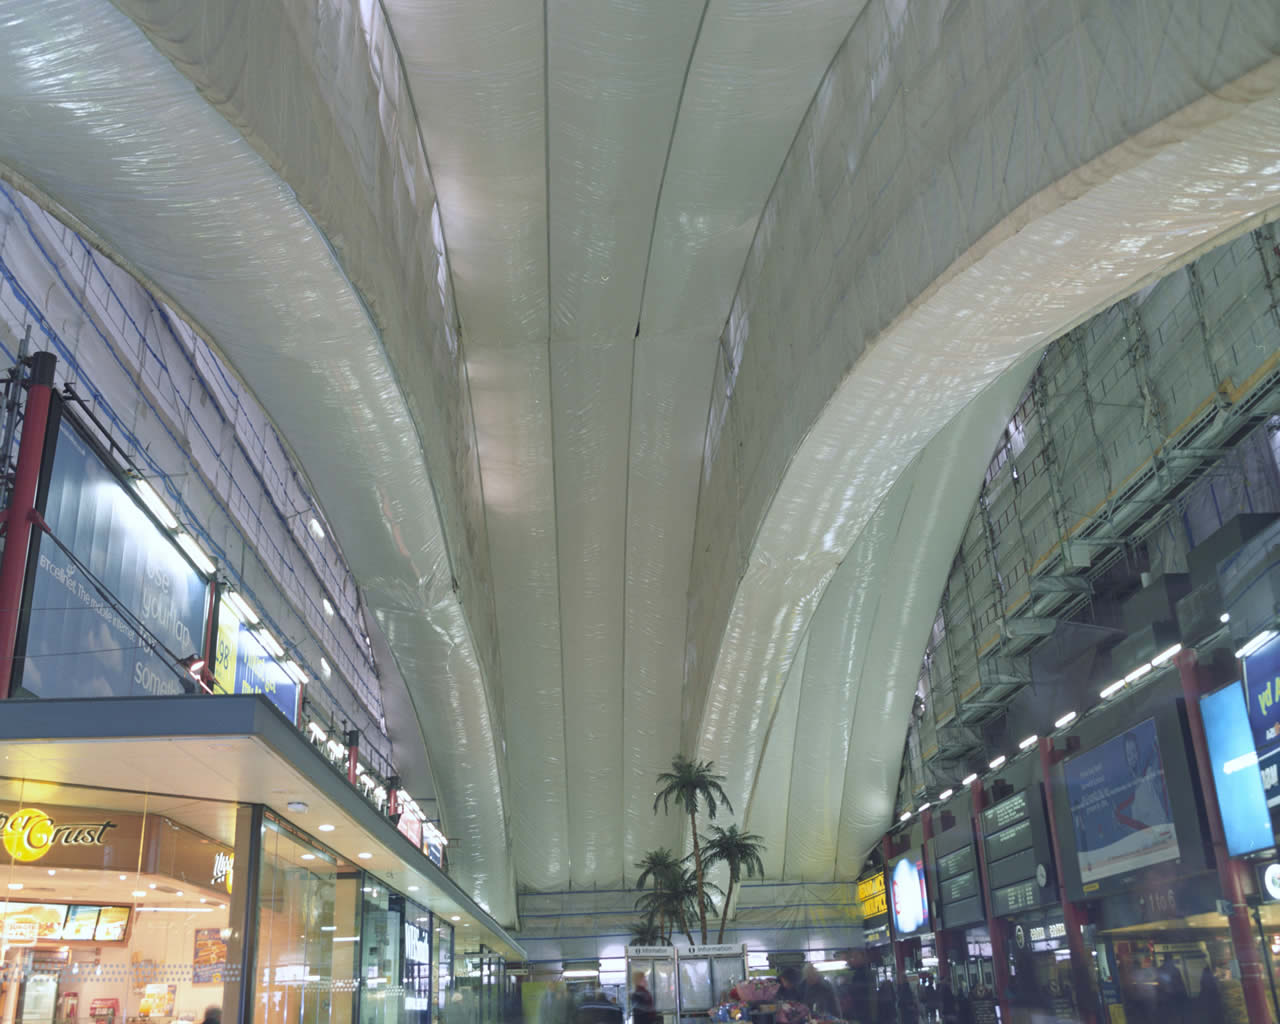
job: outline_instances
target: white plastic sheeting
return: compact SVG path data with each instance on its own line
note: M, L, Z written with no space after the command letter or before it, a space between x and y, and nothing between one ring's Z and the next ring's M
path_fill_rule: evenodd
M856 873L869 847L889 823L907 719L923 646L962 527L954 522L971 504L995 437L1025 381L1027 355L1115 299L1280 209L1280 62L1272 62L1220 96L1179 113L1124 150L1095 162L1008 220L870 345L793 454L758 532L721 641L697 750L715 761L735 784L730 796L744 794L764 748L766 719L800 639L809 630L805 677L841 670L850 634L842 629L823 644L819 600L846 601L855 654L866 659L852 721L835 859L827 832L815 832L803 803L787 838L787 872ZM731 351L751 353L749 333L785 330L786 317L753 303L745 286L731 328ZM869 618L843 586L828 585L847 569L877 597ZM864 538L876 539L875 511L885 502L895 541L863 554ZM779 372L776 354L758 348L762 362L741 364L738 392L760 372ZM771 244L784 246L795 224L779 217ZM742 413L719 445L741 444ZM818 343L843 347L844 328L831 341ZM800 315L811 318L816 310L807 302ZM757 276L751 288L771 287Z
M316 7L301 0L224 0L199 6L119 0L227 119L193 108L194 93L151 53L130 52L138 67L60 24L60 50L15 36L15 111L0 113L5 154L159 282L224 346L298 449L411 687L461 870L472 872L499 920L511 920L512 858L521 884L544 889L619 881L645 848L673 842L683 823L650 816L654 776L679 746L717 760L736 808L783 817L783 873L820 874L853 864L887 817L918 655L969 499L958 452L984 462L1020 359L1066 326L1269 207L1277 164L1270 106L1277 85L1265 76L1081 169L1092 158L1269 58L1280 34L1270 0L1164 0L1149 4L779 0L386 2L393 47L377 3ZM227 122L263 154L321 225L370 309L386 351L295 198ZM120 34L101 1L40 5L41 20L71 11ZM81 171L100 153L125 172L113 194ZM445 264L432 251L447 243L462 335L454 338ZM73 107L34 104L30 85L71 90ZM65 49L87 70L82 81L46 73ZM442 230L429 240L427 208L438 190ZM162 216L138 224L138 196ZM850 709L851 720L819 714L831 702ZM41 139L15 135L28 112ZM811 631L803 666L792 657Z
M411 619L415 643L396 650L421 700L443 695L419 721L432 745L450 746L455 733L474 738L437 766L436 782L446 798L446 827L468 850L459 867L497 918L511 920L514 907L497 752L501 736L489 709L470 628L456 597L422 439L369 315L291 190L128 19L110 5L85 0L35 4L16 2L1 6L7 58L0 73L0 159L30 185L55 199L186 312L217 344L262 400L304 464L373 611L395 643ZM425 364L436 352L418 343L414 348L425 386L412 399L418 407L451 376ZM430 444L454 458L465 455L467 445L444 430ZM393 293L388 300L400 317L412 306ZM482 599L470 611L483 623ZM282 45L272 55L284 61L289 51Z

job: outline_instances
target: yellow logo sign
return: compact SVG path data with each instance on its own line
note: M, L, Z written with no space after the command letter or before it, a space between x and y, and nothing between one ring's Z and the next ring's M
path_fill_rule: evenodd
M211 881L212 885L224 884L227 892L232 894L234 863L234 854L218 852L215 857Z
M0 842L13 860L19 862L32 862L41 859L55 846L102 846L106 830L117 827L112 821L58 825L43 811L33 808L23 808L10 815L0 814Z

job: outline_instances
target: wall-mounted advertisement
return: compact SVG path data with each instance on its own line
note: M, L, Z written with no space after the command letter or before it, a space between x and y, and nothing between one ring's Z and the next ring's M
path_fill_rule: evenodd
M213 671L215 693L263 694L292 721L296 721L298 697L298 687L250 628L239 620L230 604L224 600L219 602L218 624Z
M1253 734L1241 684L1237 682L1201 698L1200 705L1212 767L1213 778L1229 853L1238 856L1274 846L1275 842Z
M922 857L919 851L913 851L890 865L889 872L891 895L890 906L896 935L900 937L928 930L930 925L928 897Z
M33 577L24 646L17 668L25 695L45 698L159 695L183 693L183 670L174 662L201 652L208 587L172 541L153 522L114 473L67 419L62 419L51 469L44 516L51 532L99 582L90 579L50 537L41 537ZM164 648L142 632L115 605L123 606Z
M1246 706L1261 773L1263 787L1268 806L1273 807L1280 803L1280 638L1276 638L1244 660Z
M1101 879L1177 858L1179 849L1154 719L1146 719L1123 733L1065 762L1064 774L1080 873L1086 892Z

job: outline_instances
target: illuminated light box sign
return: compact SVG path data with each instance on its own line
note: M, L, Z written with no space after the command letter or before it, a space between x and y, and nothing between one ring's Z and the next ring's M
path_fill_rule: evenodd
M215 693L263 694L292 721L296 721L299 687L247 626L241 622L228 602L219 601L217 636L213 669ZM346 753L344 748L341 755L345 761Z
M8 901L0 904L0 934L6 944L22 946L43 942L112 942L125 940L132 908L125 906L75 905Z
M918 851L906 855L891 864L888 870L891 890L891 910L896 934L901 937L929 930L930 923L928 897L922 859Z
M873 874L859 879L857 883L857 900L862 912L864 928L874 928L887 922L888 914L888 905L884 873L878 870Z
M1213 778L1229 854L1238 856L1274 846L1275 842L1254 736L1241 684L1237 682L1201 698L1200 705L1212 768Z
M1244 660L1245 692L1248 715L1267 803L1272 808L1280 803L1280 636Z
M1154 719L1149 718L1086 752L1069 759L1063 767L1080 875L1086 893L1092 891L1100 880L1179 857L1179 845L1165 779L1165 772Z
M48 698L158 695L184 693L183 672L174 661L201 652L208 586L179 550L146 513L89 442L65 417L59 427L43 514L52 534L84 564L115 603L126 609L171 653L172 657L130 622L52 539L43 536L33 548L29 607L18 665L22 690L28 695Z

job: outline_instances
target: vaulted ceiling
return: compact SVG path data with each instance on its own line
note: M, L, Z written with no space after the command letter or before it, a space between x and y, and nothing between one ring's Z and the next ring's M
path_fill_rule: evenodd
M916 673L940 592L989 454L1040 348L1088 314L1280 208L1280 12L1270 0L958 0L328 0L43 0L0 0L8 59L0 69L0 158L11 180L62 205L78 225L186 312L252 386L305 466L403 678L387 696L388 728L410 773L431 767L459 875L502 922L513 920L515 886L546 890L618 883L646 848L683 842L681 822L652 817L653 778L677 750L716 760L739 818L768 838L771 876L812 880L852 875L889 820Z

